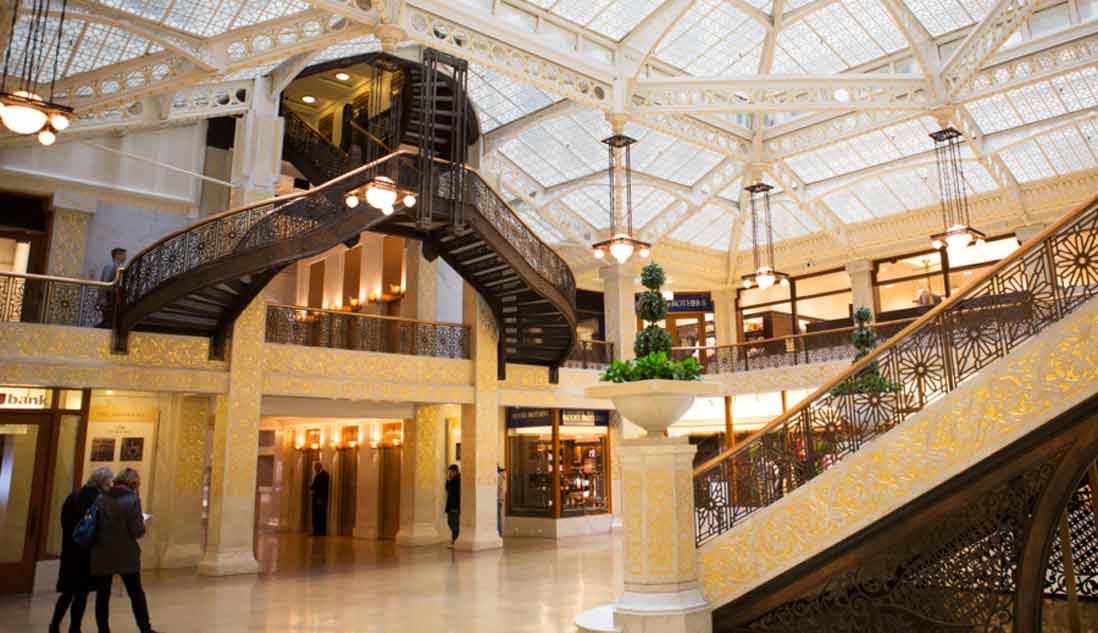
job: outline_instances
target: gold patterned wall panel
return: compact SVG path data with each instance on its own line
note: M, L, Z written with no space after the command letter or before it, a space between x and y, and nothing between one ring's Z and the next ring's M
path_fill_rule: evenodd
M648 512L648 522L646 531L648 568L648 577L655 579L661 578L670 579L675 576L674 553L674 531L676 527L674 517L661 516L654 512ZM670 464L658 463L670 459L656 460L649 458L646 462L646 489L645 494L648 505L658 508L674 508L672 479L674 474Z
M544 367L511 363L507 365L506 380L499 384L500 406L550 407L612 409L611 401L587 398L584 394L585 389L598 383L598 371L567 368L561 368L559 372L559 383L554 385L548 382L548 368Z
M632 465L628 467L622 466L624 498L620 501L623 505L623 523L629 525L644 526L644 470L637 465ZM623 535L625 560L625 572L628 577L641 578L645 573L646 567L645 563L644 530L626 530Z
M60 209L53 209L47 269L48 274L62 277L85 278L82 268L84 261L88 227L90 216L83 212Z
M253 301L234 324L230 355L231 360L228 399L228 430L226 436L229 463L227 473L229 495L234 496L254 495L255 483L261 396L262 398L264 337L266 308L265 303L261 298Z
M438 451L438 444L437 439L440 435L439 425L444 422L440 418L440 408L433 406L417 406L416 415L414 444L415 456L415 471L416 487L421 489L434 487L442 469L437 459Z
M808 559L960 473L1098 392L1098 300L1093 300L1006 357L995 362L947 396L931 404L888 433L880 437L772 505L749 516L741 524L697 549L697 562L705 596L715 607L725 604L789 568Z
M180 415L180 426L177 437L175 479L175 494L180 497L190 497L202 495L203 473L205 465L205 452L206 434L209 417L208 397L183 397Z

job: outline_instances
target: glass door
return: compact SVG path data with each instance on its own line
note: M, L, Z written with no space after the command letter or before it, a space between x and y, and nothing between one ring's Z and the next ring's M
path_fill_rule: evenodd
M47 489L47 454L50 437L49 429L51 416L40 414L5 414L0 417L0 593L26 593L32 589L39 534L43 528L44 505Z

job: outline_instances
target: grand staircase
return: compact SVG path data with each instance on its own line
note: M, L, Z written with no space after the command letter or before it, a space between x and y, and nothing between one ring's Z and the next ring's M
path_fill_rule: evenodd
M392 109L387 115L401 117L398 134L402 147L366 164L356 164L355 152L344 152L292 112L285 112L284 156L314 185L313 189L227 211L179 230L144 249L125 268L115 324L115 347L123 352L129 331L153 331L211 337L211 355L221 355L235 318L277 273L288 265L342 243L353 244L363 230L421 240L426 258L441 257L483 297L498 321L501 378L507 362L549 366L551 381L575 344L575 280L567 264L529 228L474 169L448 160L461 154L453 141L475 142L477 127L455 113L455 88L449 80L425 82L420 65L377 54L372 59L405 77L402 101L410 106ZM387 216L365 203L349 209L342 200L347 191L365 185L378 176L389 176L400 188L422 192L416 206ZM425 161L422 147L408 147L410 141L421 143L427 132L433 145ZM427 218L420 211L427 195L431 197ZM434 100L434 107L423 109L428 99ZM457 135L454 126L468 126Z
M1078 631L1098 629L1098 371L1098 203L1098 198L1067 216L962 290L746 441L695 469L697 564L703 592L714 608L714 631L842 632L847 631Z

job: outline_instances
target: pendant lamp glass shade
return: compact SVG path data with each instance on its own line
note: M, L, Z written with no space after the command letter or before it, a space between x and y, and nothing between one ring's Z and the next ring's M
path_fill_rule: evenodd
M3 58L0 80L0 122L7 130L20 135L36 134L41 145L51 145L56 141L58 132L68 128L73 109L54 102L54 83L59 76L62 38L65 28L67 0L21 0L8 4L21 7L11 12L10 37ZM48 76L50 81L38 81Z
M983 244L984 234L972 227L967 196L967 182L964 176L961 149L963 134L950 126L929 134L934 142L941 207L943 230L931 236L931 245L936 250L946 247L948 251L956 252L973 244Z
M46 112L30 105L26 105L19 103L8 103L0 114L0 118L5 126L14 133L26 135L38 132L46 123L48 118ZM42 101L41 97L35 94L24 91L17 91L14 96L21 97L30 103Z
M367 201L371 206L384 211L387 207L391 210L397 199L397 193L395 185L391 179L383 176L378 176L370 184L367 189L366 196Z
M789 286L788 275L773 269L774 255L771 211L769 193L773 187L763 182L759 182L745 188L750 194L750 204L753 256L755 267L755 272L743 276L743 286L748 289L756 285L759 290L766 291L779 282L783 286Z

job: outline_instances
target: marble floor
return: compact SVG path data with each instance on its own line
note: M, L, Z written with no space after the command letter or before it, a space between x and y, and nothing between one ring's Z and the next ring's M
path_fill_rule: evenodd
M310 539L299 535L263 536L260 541L263 574L249 577L199 578L188 571L148 571L143 575L154 627L165 633L329 633L506 633L574 632L573 618L581 611L612 601L621 588L621 536L580 537L560 542L538 539L509 539L503 549L473 553L451 551L444 546L402 549L389 542L372 542L341 538ZM45 633L56 594L37 594L33 596L0 597L0 633ZM112 633L137 631L118 581L112 603ZM96 631L91 601L82 630Z

